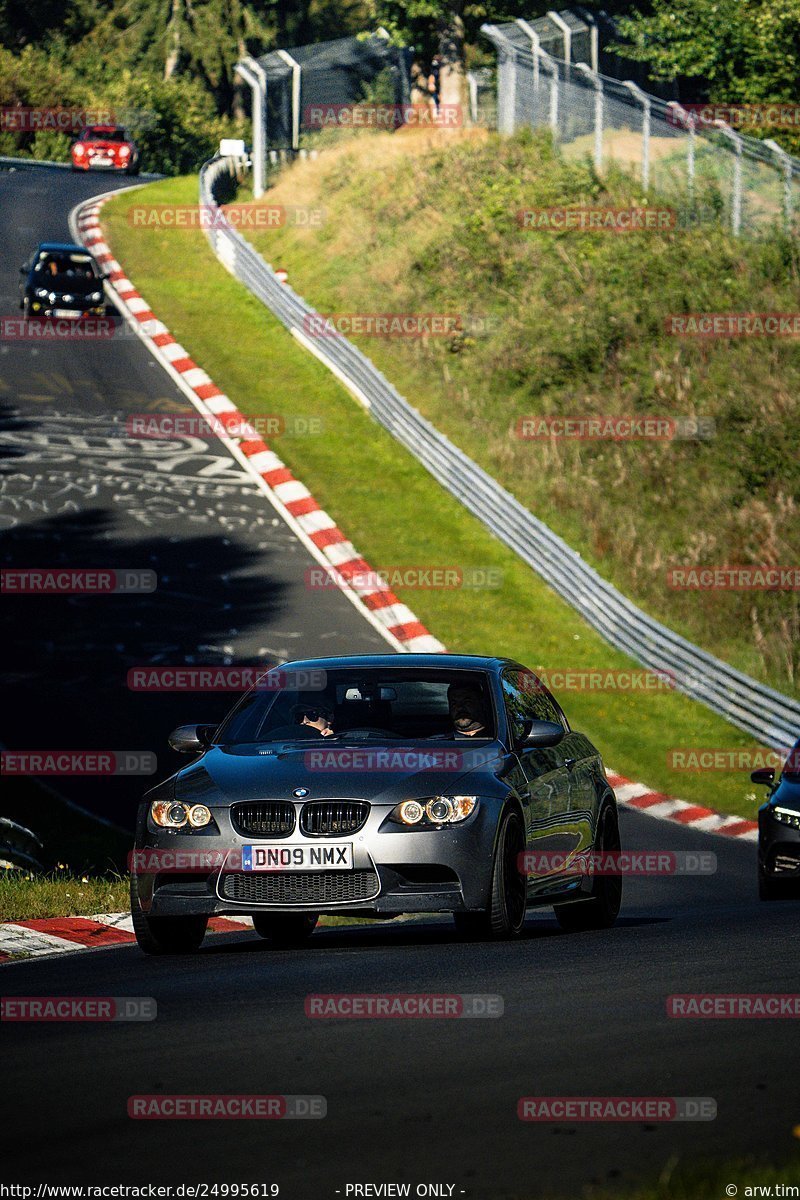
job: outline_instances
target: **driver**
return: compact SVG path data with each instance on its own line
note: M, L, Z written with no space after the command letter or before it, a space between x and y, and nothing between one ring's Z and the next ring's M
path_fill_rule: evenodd
M313 728L324 737L334 736L335 732L333 725L333 713L331 709L323 705L310 706L298 705L294 711L294 723Z
M488 735L488 719L484 701L480 688L474 685L453 683L448 687L448 703L452 722L457 735L471 737Z

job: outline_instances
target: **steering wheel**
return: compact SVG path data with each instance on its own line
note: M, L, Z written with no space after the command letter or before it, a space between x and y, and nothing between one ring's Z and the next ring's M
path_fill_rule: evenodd
M396 739L399 735L392 731L379 727L354 727L342 730L339 736L366 735L376 734Z

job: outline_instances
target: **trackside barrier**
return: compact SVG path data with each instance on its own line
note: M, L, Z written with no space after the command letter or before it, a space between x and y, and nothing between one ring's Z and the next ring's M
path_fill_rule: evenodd
M362 352L345 338L310 339L304 334L315 311L285 283L279 281L274 272L242 235L217 214L205 232L215 253L227 270L253 293L311 353L323 362L383 427L417 459L445 489L536 572L606 640L651 670L671 673L677 689L704 704L764 744L779 750L791 746L800 734L800 703L753 679L696 646L646 614L614 588L560 538L418 413ZM200 172L200 204L215 208L215 189L223 176L235 173L235 160L214 158Z

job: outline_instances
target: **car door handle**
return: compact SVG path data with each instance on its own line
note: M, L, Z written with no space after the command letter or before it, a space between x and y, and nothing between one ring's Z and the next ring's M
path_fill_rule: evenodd
M569 771L575 766L577 762L577 758L566 758L564 761L564 765Z

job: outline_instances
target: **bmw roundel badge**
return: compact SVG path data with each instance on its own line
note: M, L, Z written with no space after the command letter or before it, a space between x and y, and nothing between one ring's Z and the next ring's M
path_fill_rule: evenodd
M293 795L298 798L303 798L309 795L309 789L301 787L293 790Z

